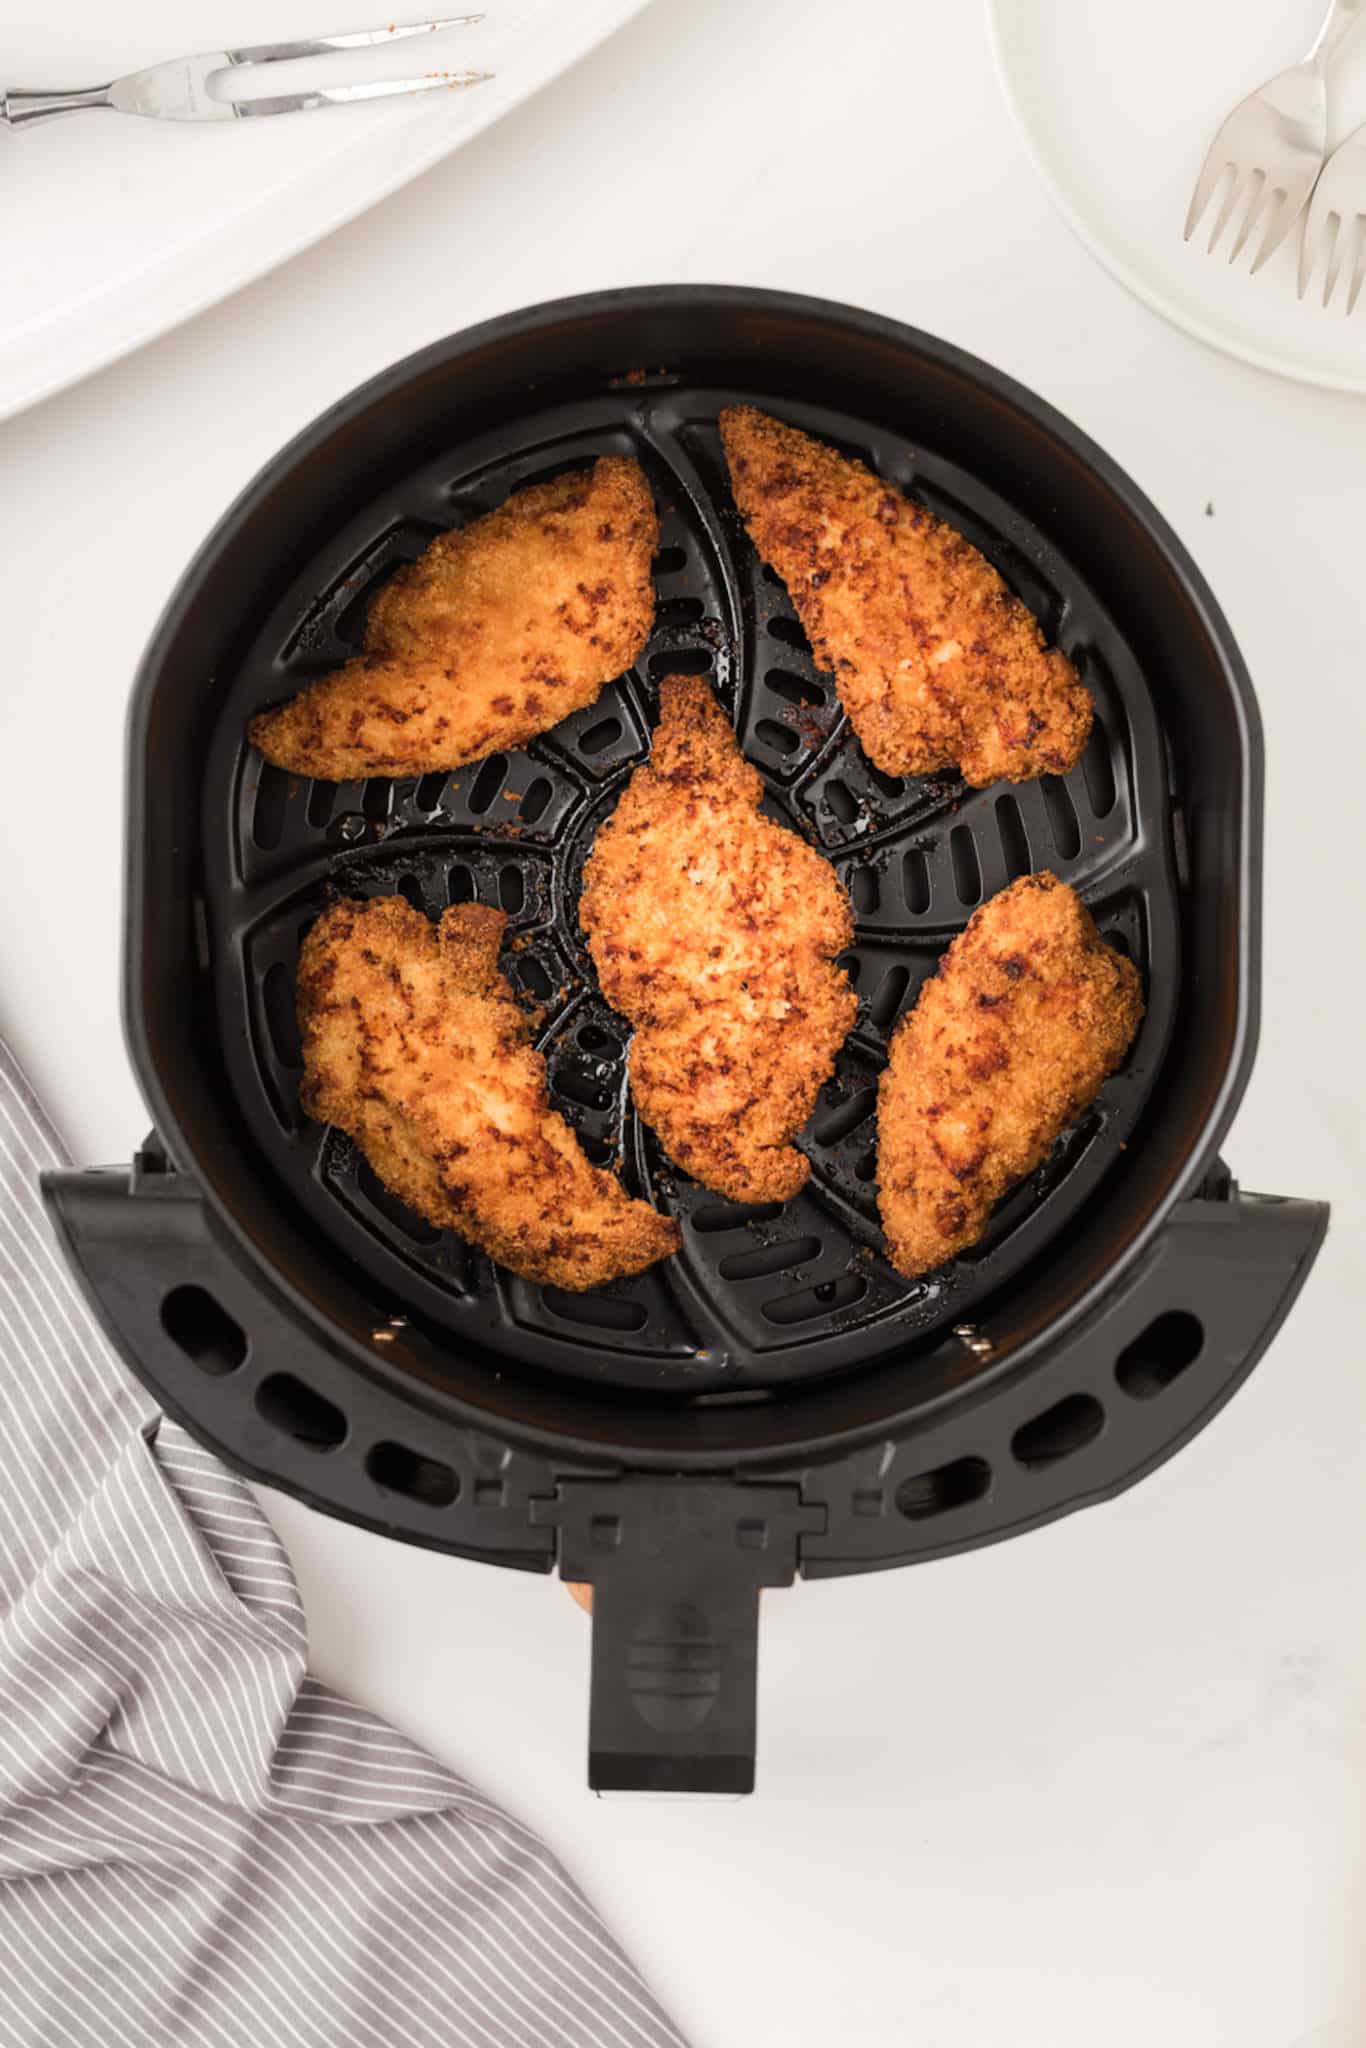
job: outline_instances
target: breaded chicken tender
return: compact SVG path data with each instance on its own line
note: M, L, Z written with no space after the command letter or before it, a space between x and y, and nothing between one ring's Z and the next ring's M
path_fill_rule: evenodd
M1078 896L1050 872L1019 879L979 908L946 953L893 1037L879 1092L877 1177L889 1259L908 1278L936 1268L978 1239L999 1199L1043 1160L1057 1138L1091 1103L1105 1080L1122 1062L1143 1015L1140 978L1132 962L1104 942Z
M650 633L655 610L650 564L659 538L654 503L640 466L625 457L603 457L593 466L523 490L469 526L437 537L415 562L392 575L370 607L362 654L250 723L249 738L272 764L302 776L337 781L370 776L409 776L456 767L523 744L594 701L602 688L636 661Z
M723 410L720 427L735 499L758 552L784 580L819 665L832 672L845 710L869 760L889 775L920 775L956 766L974 787L1069 771L1083 752L1092 721L1092 700L1063 652L1047 649L1037 622L976 548L949 526L881 480L859 462L748 405Z
M784 1201L809 1178L809 1162L791 1141L811 1112L856 1014L856 997L834 957L854 936L850 903L832 868L798 836L758 814L764 786L757 771L744 760L729 722L701 676L676 676L662 682L660 716L650 760L635 771L611 819L601 829L585 869L581 916L604 995L636 1028L628 1064L634 1103L672 1158L703 1185L739 1202Z
M640 1271L678 1248L678 1225L627 1194L614 1176L588 1162L573 1133L549 1102L543 1056L530 1044L528 1028L497 962L506 914L471 902L447 910L437 927L399 896L335 903L320 916L303 942L298 979L298 1015L306 1067L299 1098L308 1115L347 1131L385 1184L429 1221L481 1246L500 1264L528 1279L578 1291Z

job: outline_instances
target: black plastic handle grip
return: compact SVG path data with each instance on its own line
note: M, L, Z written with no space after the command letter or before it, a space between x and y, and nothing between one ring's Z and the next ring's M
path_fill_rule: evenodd
M789 1585L796 1574L800 1538L824 1529L825 1509L803 1505L797 1488L710 1480L562 1481L555 1502L534 1503L535 1519L558 1527L561 1574L594 1587L589 1783L595 1791L743 1794L753 1790L755 1771L757 1640L760 1590Z

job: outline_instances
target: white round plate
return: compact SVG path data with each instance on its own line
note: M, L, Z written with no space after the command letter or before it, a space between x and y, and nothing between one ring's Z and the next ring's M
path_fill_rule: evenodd
M1056 205L1088 250L1142 301L1208 345L1288 377L1351 392L1366 392L1366 294L1349 319L1343 286L1326 312L1311 289L1302 303L1296 293L1299 232L1293 231L1266 269L1252 279L1250 247L1235 266L1205 250L1215 208L1188 245L1182 237L1190 196L1208 144L1234 103L1305 54L1322 17L1326 0L1073 0L986 0L999 74L1019 130ZM1330 78L1330 142L1366 119L1366 30L1363 25L1342 48ZM1221 252L1235 240L1226 229Z

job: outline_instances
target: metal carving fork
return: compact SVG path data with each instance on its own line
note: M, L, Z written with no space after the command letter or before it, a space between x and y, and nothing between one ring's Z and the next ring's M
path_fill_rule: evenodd
M313 38L203 53L159 63L93 88L64 92L0 89L0 120L16 130L62 115L103 108L141 116L185 121L237 119L293 112L440 89L456 89L476 85L494 75L488 72L431 70L417 77L336 86L265 97L233 99L210 90L215 77L246 67L371 46L478 23L484 17L478 13Z

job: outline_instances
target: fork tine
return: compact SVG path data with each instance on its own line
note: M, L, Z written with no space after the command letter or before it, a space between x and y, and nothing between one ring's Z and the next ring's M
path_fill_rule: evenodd
M1356 243L1352 279L1345 312L1350 317L1354 311L1366 277L1366 216L1358 214L1355 224Z
M1248 180L1238 166L1232 166L1233 178L1217 216L1207 244L1207 253L1212 253L1234 213L1237 206L1247 190Z
M1262 169L1252 171L1250 181L1252 188L1242 223L1228 258L1228 263L1233 264L1241 254L1270 197L1267 175Z
M458 16L389 25L375 29L340 33L315 38L238 47L226 52L230 65L259 64L289 60L337 51L383 45L418 35L435 33L479 23L485 18L481 12Z
M1304 194L1294 196L1283 186L1274 193L1272 211L1268 216L1260 248L1252 265L1250 274L1255 276L1270 260L1283 243L1303 208Z
M1318 203L1313 203L1310 208L1303 227L1299 254L1297 287L1299 299L1303 300L1314 272L1319 254L1336 237L1335 216L1325 215Z
M343 85L292 94L239 99L227 102L240 117L258 117L360 102L401 94L416 94L441 89L463 89L491 79L495 74L488 72L464 71L460 72L434 72L418 78Z
M1326 308L1329 304L1335 291L1346 249L1347 237L1343 231L1344 225L1337 211L1331 211L1327 218L1326 229L1331 231L1331 239L1326 249L1327 263L1321 303Z
M1206 156L1190 202L1183 238L1189 242L1216 189L1225 172L1233 171L1236 183L1236 168L1222 150L1222 138L1217 138Z

